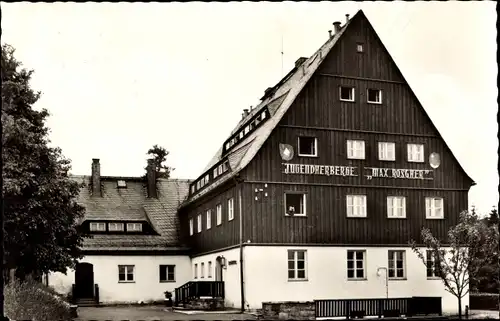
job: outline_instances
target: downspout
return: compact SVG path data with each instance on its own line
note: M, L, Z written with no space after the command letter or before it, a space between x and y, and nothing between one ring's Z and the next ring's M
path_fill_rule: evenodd
M235 182L235 186L238 191L238 196L239 218L239 243L240 265L240 284L241 294L240 292L241 298L241 312L243 313L245 310L245 304L244 285L244 281L243 258L243 231L242 208L242 191L243 185L238 189L239 184L237 176L233 177Z

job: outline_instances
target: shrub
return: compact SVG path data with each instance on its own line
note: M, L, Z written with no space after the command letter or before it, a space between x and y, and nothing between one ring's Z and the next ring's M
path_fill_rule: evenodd
M23 282L16 282L5 285L4 292L4 305L5 313L10 319L19 320L48 321L65 320L71 320L71 313L70 304L58 295L50 288L38 282L32 280L28 280Z
M499 293L470 293L469 300L470 305L470 309L479 310L499 310Z

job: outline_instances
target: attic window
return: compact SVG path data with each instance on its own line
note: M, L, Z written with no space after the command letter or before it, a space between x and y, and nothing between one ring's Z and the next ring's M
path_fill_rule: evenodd
M355 101L354 96L354 88L352 87L346 87L342 86L340 87L339 88L340 100L343 101L348 101L353 102Z
M126 188L127 186L126 181L124 180L118 180L117 183L117 187L120 188Z
M106 231L106 223L95 222L91 222L93 223L90 223L90 231Z
M108 230L111 231L123 231L124 229L124 224L122 223L109 223L108 226Z
M360 53L364 52L364 45L361 43L357 43L357 52Z
M127 223L127 231L130 232L135 232L142 231L142 224L140 223Z

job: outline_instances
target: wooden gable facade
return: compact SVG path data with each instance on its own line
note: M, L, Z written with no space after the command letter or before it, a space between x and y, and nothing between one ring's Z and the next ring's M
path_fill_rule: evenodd
M443 238L448 229L457 222L459 213L468 208L467 195L473 182L464 171L438 132L364 14L361 10L339 32L331 49L323 58L321 50L306 60L301 60L296 66L295 73L302 73L317 60L323 59L250 161L231 180L184 208L181 214L181 228L189 244L199 253L238 245L242 228L241 242L256 244L391 245L407 245L410 239L419 239L421 227L426 226ZM365 195L365 217L347 217L348 195ZM443 218L435 219L426 218L426 200L429 196L443 199ZM388 217L388 197L392 196L405 197L405 216L397 218ZM306 215L290 215L285 200L285 194L305 194L301 204ZM364 159L349 158L348 141L364 141ZM314 138L313 155L300 156L299 137ZM408 144L423 145L423 160L416 162L408 160ZM379 143L392 143L394 160L380 160ZM222 204L222 224L216 225L216 204ZM234 219L229 220L228 201L233 198ZM211 210L211 229L206 228L206 210ZM202 218L202 231L197 233L197 218L200 213ZM194 235L185 235L193 218ZM240 191L241 196L242 225L239 221ZM345 89L351 89L351 94L346 96ZM372 98L375 91L380 96ZM279 117L278 112L270 117Z

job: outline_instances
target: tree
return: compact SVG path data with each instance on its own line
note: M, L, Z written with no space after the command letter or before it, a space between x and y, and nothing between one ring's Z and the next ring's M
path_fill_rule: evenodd
M2 130L3 185L2 194L4 205L4 269L16 269L16 276L22 279L29 274L37 275L51 271L66 272L66 267L72 267L81 256L80 248L83 235L78 232L77 221L84 215L84 208L75 202L81 186L69 178L70 161L63 156L60 148L47 146L51 142L48 138L49 129L44 125L49 113L44 109L39 111L32 108L42 94L31 89L30 82L33 71L21 68L22 64L14 58L15 49L10 45L2 44L1 65L2 93L2 112L1 116Z
M153 146L153 147L148 150L147 155L151 156L154 161L154 165L156 170L156 177L159 178L169 178L171 173L174 169L174 168L165 165L162 163L166 162L166 159L169 154L169 152L163 147L156 145Z
M422 261L429 268L435 268L437 273L442 280L446 290L457 298L458 302L459 319L462 315L462 298L469 292L470 286L470 280L478 276L480 268L485 265L491 263L494 257L498 257L498 229L491 228L481 222L473 209L472 213L465 211L460 214L459 224L449 229L446 242L443 245L442 241L432 235L431 231L427 228L423 228L421 232L422 243L427 251L425 255L418 244L413 240L410 242L413 250Z

